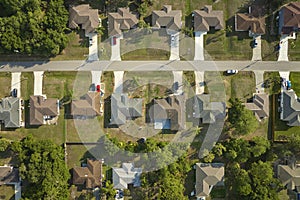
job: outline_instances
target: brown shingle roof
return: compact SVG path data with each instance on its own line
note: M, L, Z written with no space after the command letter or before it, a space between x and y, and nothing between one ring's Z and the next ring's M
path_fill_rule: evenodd
M85 185L86 188L90 188L101 187L102 185L102 167L103 161L101 160L96 160L88 159L87 162L87 166L85 167L74 167L73 170L73 184L78 185Z
M294 31L295 31L300 28L300 2L293 2L281 8L280 13L281 13L280 17L281 17L280 21L281 29L280 27L280 32L284 34L289 34Z
M237 13L235 17L235 30L238 31L250 31L255 34L265 34L265 17L255 17L250 14L238 13Z
M96 9L91 9L89 6L89 4L81 4L83 5L74 6L70 6L69 13L69 28L71 28L73 29L78 27L80 24L83 30L84 28L86 36L89 33L94 32L95 30L99 25L99 19L98 10Z
M46 98L42 96L30 96L30 125L42 125L44 121L44 116L49 116L54 117L58 115L58 100L53 98L48 99L44 99Z
M108 13L108 34L111 36L117 35L122 33L123 30L128 30L135 27L138 23L138 20L135 14L130 13L129 8L118 8L118 11L115 13Z
M83 96L80 100L73 100L71 106L71 115L76 116L93 116L100 115L100 93L98 92L89 92Z
M163 8L163 10L156 11L152 11L152 26L157 28L166 27L167 29L171 29L177 31L181 29L181 20L182 14L181 10L172 10L172 6L170 5L164 5Z
M212 7L211 5L207 5L202 9L193 11L194 15L194 31L209 31L210 26L211 27L213 27L217 30L223 29L224 27L223 11L218 10L214 11L212 11Z

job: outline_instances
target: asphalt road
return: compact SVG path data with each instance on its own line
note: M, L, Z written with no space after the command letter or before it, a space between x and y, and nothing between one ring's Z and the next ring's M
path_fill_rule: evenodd
M163 61L82 61L62 61L40 62L10 62L8 63L0 62L0 72L14 72L37 71L195 71L224 71L228 69L235 69L247 71L259 70L262 71L300 71L300 61L286 62L288 61L217 61L171 61L167 60Z

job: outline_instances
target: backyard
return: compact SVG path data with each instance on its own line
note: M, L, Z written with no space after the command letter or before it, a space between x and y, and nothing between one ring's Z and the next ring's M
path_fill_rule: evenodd
M14 185L0 185L0 199L3 200L14 200L15 198L15 194L14 196L15 191L14 189Z

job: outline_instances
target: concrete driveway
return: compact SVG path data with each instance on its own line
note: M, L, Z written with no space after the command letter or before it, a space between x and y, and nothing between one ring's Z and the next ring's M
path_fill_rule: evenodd
M98 40L97 33L90 33L88 34L89 38L89 55L88 60L91 61L99 60L98 55ZM90 41L92 41L92 44L90 44Z
M202 60L203 62L204 58L204 35L208 34L206 33L208 32L195 32L195 53L194 60Z
M179 34L180 36L179 32L177 32L170 35L170 56L169 60L180 60L179 51ZM171 38L173 37L174 39Z
M261 51L261 35L257 35L259 36L253 36L253 40L255 39L257 44L254 48L253 46L253 50L252 61L258 61L262 60Z
M33 72L34 74L34 95L42 95L43 81L43 77L44 71L35 71Z
M124 39L123 38L122 34L121 36L115 36L111 37L111 59L109 60L114 61L121 61L120 48L120 39Z
M21 95L21 86L20 88L21 82L21 72L15 72L10 75L12 75L11 82L11 92L13 89L17 89L17 97L20 97Z
M256 85L256 93L264 93L264 89L263 85L264 81L263 74L264 76L264 71L260 71L256 70L254 71L253 71L255 75Z
M183 93L183 81L182 79L183 71L173 71L173 80L174 78L173 86L174 94L178 95Z
M123 93L123 81L124 71L114 71L114 92L117 93Z
M100 85L101 79L102 71L91 71L92 79L92 83L96 85Z
M196 89L195 93L198 95L199 94L203 94L204 92L204 84L205 86L204 82L205 84L204 79L204 71L194 71L195 77L195 85L196 83L195 91Z
M288 71L279 71L280 77L285 78L283 79L289 80L290 72Z

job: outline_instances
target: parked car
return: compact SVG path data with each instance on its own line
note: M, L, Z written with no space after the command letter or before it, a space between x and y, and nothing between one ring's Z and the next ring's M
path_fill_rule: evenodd
M257 47L258 44L256 39L254 39L253 42L253 48Z
M91 83L90 90L91 91L95 91L96 89L96 87L94 83L92 85Z
M238 70L236 69L230 69L225 72L228 74L237 74L238 72Z
M18 89L14 88L11 93L11 96L16 97L17 97L17 90Z
M92 45L93 43L93 39L91 38L89 38L89 45Z
M175 36L173 35L171 35L171 41L174 42L175 40Z
M112 45L116 45L117 41L117 37L113 37L112 40Z
M100 85L97 85L96 88L97 92L100 92L101 89Z
M290 90L292 85L291 86L291 81L286 81L286 86L287 90Z

